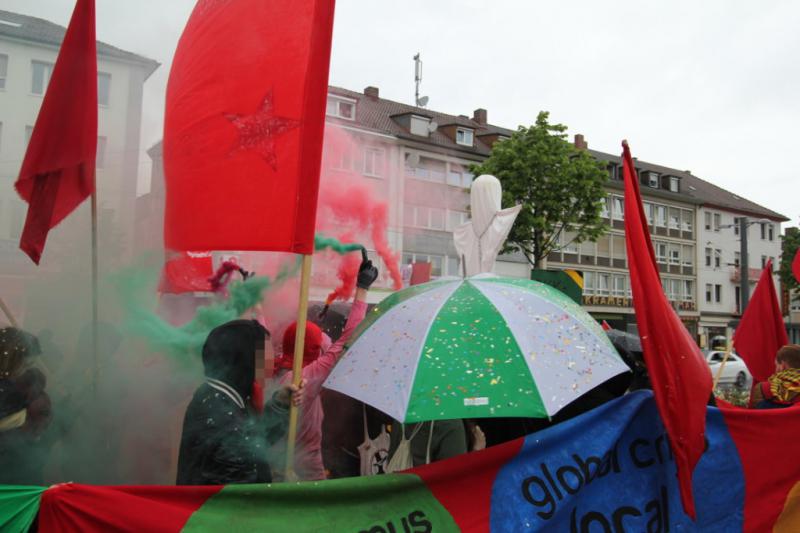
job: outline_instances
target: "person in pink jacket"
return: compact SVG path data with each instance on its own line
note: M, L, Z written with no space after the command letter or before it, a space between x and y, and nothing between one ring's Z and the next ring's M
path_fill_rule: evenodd
M340 338L327 349L323 351L323 334L318 326L312 322L307 323L304 347L302 377L305 382L305 393L300 412L296 446L294 471L299 480L320 480L326 478L322 455L322 428L324 415L320 395L322 386L342 354L345 344L365 316L367 309L366 298L368 289L378 276L378 269L365 257L358 271L356 295L345 326ZM283 354L276 362L280 384L286 384L292 381L292 362L295 345L296 323L292 323L283 334Z

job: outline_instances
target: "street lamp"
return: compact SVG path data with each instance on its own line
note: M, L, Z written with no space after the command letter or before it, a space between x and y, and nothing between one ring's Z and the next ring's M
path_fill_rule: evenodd
M740 264L739 268L740 276L740 314L743 315L745 309L749 302L749 272L748 249L748 238L747 231L750 225L758 223L771 223L771 220L764 218L751 220L746 217L739 217L738 221L740 238ZM734 227L734 224L726 224L718 227L723 228L729 228Z

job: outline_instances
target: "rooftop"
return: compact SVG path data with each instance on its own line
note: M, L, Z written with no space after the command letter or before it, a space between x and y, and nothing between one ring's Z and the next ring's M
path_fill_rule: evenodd
M337 87L329 86L329 94L357 100L355 121L334 118L329 116L326 119L346 126L355 122L359 127L376 132L393 135L399 138L432 144L459 151L488 156L491 149L490 143L483 141L480 136L492 135L511 136L513 130L489 124L482 124L466 116L451 115L386 99L368 96L363 93ZM391 117L412 114L429 118L441 127L451 125L461 126L474 130L474 145L471 147L458 144L450 137L438 129L427 138L412 134Z
M6 11L0 9L0 38L8 38L59 47L65 35L66 28L43 19ZM97 40L97 49L98 55L127 62L137 63L146 68L148 77L160 64L156 61L102 42Z

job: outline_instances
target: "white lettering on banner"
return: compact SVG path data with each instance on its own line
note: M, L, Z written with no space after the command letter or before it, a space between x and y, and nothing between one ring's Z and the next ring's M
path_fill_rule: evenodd
M483 406L489 404L489 397L474 397L472 398L464 398L464 406Z

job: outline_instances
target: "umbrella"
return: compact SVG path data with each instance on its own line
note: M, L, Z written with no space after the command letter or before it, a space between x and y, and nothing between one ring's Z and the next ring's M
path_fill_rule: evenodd
M601 328L591 316L560 291L539 282L481 274L467 279L443 279L407 288L386 298L368 315L353 336L345 354L328 379L325 386L358 399L403 422L460 418L497 417L548 417L589 390L612 377L628 370Z

